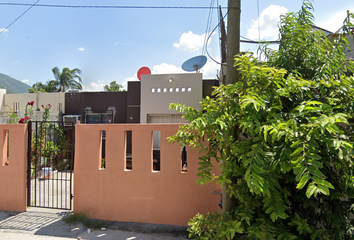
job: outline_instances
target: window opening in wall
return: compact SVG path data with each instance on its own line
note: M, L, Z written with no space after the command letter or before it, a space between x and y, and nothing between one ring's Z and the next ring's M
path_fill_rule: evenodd
M179 88L175 88L175 92L179 92Z
M191 90L193 89L189 87L187 90L189 92L193 91Z
M163 92L166 93L167 92L167 88L163 88Z
M188 172L187 157L187 148L185 144L183 144L181 156L182 162L182 172Z
M132 132L130 129L129 131L125 131L125 158L126 160L125 165L125 169L128 170L132 170Z
M9 165L10 153L9 136L10 136L9 131L10 130L4 130L3 133L3 161L2 165L5 166Z
M155 92L155 88L152 88L151 91L153 94Z
M161 88L157 88L157 92L160 93L161 92Z
M173 92L173 88L169 88L169 92Z
M105 130L101 130L101 154L100 169L105 169L107 165L106 162L105 154L106 150L106 132Z
M153 131L153 154L152 152L153 160L152 158L153 171L160 171L161 167L161 162L160 145L160 131Z
M185 92L186 90L183 86L181 89L181 92Z

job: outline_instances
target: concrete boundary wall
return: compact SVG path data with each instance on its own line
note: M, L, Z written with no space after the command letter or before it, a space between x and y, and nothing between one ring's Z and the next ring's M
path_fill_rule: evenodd
M23 212L27 210L27 205L26 198L27 194L26 190L27 184L27 145L28 139L27 124L18 124L14 125L8 124L1 124L0 127L0 169L0 211L4 211ZM6 136L9 131L9 137Z
M178 129L178 124L142 124L96 125L82 124L76 126L74 193L74 213L85 213L89 218L115 221L166 224L186 226L189 220L197 213L203 213L219 211L219 195L211 193L215 191L221 191L220 186L214 183L202 186L196 183L197 179L198 160L199 154L191 148L187 148L188 173L182 171L181 148L179 144L169 144L166 138L176 133ZM160 171L153 171L153 150L152 131L160 131L161 135L160 149L161 167ZM132 170L125 170L125 161L126 131L132 131ZM102 139L101 130L106 130L105 150L106 169L100 169Z

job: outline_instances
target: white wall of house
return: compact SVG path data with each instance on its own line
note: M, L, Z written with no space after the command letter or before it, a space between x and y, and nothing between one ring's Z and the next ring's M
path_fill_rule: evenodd
M10 111L10 109L16 110L21 112L25 110L26 104L31 101L34 101L33 109L43 111L42 105L52 104L50 111L54 112L58 111L65 112L65 93L59 92L61 93L33 93L11 94L7 94L5 95L3 104L1 106L1 111Z
M0 113L0 124L8 123L10 119L9 116L12 111L16 111L19 118L24 117L25 109L28 102L34 101L33 110L33 115L32 120L37 121L42 120L44 110L42 107L42 105L46 106L47 104L51 104L52 106L50 110L50 116L49 120L59 120L60 114L65 111L65 93L32 93L10 94L3 94L0 88L0 95L2 100L1 104Z
M0 89L0 112L2 109L4 104L4 100L6 95L6 89Z
M164 74L142 75L141 84L141 106L140 123L148 123L148 116L171 116L171 120L179 113L174 110L170 110L169 107L170 103L180 103L198 109L200 108L200 103L202 100L202 73L185 73L181 74ZM176 122L174 119L172 122Z

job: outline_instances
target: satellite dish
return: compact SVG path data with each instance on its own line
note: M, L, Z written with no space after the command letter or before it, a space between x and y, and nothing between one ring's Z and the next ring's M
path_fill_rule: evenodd
M147 67L142 67L138 70L137 75L138 79L141 80L141 75L145 75L143 74L149 75L151 74L151 70Z
M182 69L189 72L195 71L198 72L198 70L202 68L206 63L207 61L207 57L203 55L201 55L189 59L182 64Z

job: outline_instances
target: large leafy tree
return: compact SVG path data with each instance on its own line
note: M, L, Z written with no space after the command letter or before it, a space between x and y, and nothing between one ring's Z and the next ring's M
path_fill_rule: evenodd
M203 154L199 162L199 183L203 184L211 182L215 177L220 184L229 183L228 193L237 199L237 205L229 212L222 214L197 215L190 222L190 236L203 239L238 239L245 235L253 239L353 239L353 225L350 218L354 201L354 176L353 167L354 153L353 149L354 129L350 123L354 116L354 79L353 75L354 63L345 60L345 52L346 40L340 37L331 43L321 32L314 31L311 27L313 18L311 1L304 1L302 10L282 16L280 25L281 43L278 51L265 50L269 62L261 62L248 55L235 58L235 64L243 80L238 83L217 88L214 92L215 98L203 98L200 111L177 103L170 106L183 113L190 124L180 126L180 131L169 140L188 144L198 148ZM216 177L212 173L213 166L211 158L220 163L221 175ZM206 140L212 144L205 145Z
M62 92L69 89L82 89L82 84L81 86L82 80L81 78L82 72L80 69L76 68L75 69L63 68L61 72L58 67L53 67L52 71L54 75L58 88Z
M115 81L111 81L109 85L105 85L104 87L104 91L111 92L126 91L123 88L123 86L119 84Z
M40 82L38 82L32 85L33 86L29 89L29 93L42 92L58 92L59 90L57 85L58 85L56 80L51 80L44 84Z

